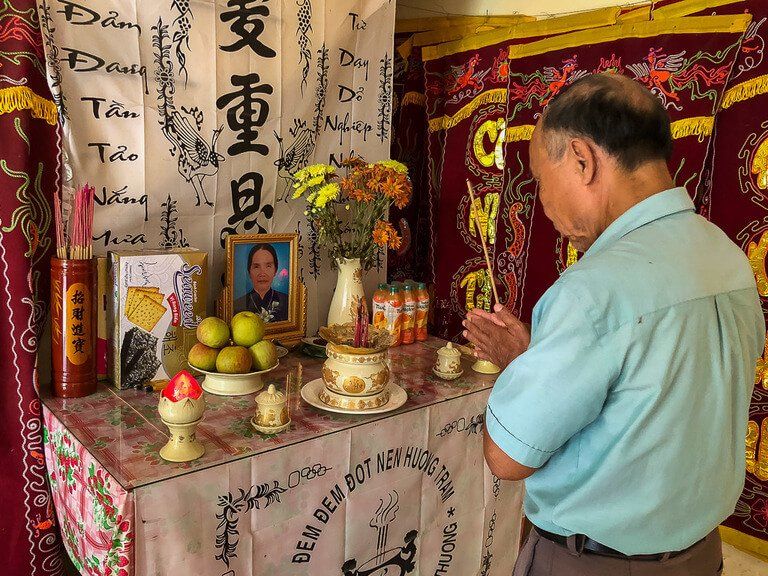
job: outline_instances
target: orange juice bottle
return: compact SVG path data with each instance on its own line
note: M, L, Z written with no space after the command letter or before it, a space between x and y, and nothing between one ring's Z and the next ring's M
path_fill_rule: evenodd
M388 286L384 283L380 283L374 293L372 305L373 314L372 323L375 328L382 329L387 329L386 305L388 294Z
M430 302L430 298L425 283L418 283L416 297L417 297L416 320L416 341L424 341L428 338L427 329L427 324Z
M392 337L392 346L398 346L402 341L402 326L404 302L402 292L399 291L396 286L390 286L388 297L386 301L385 315L387 323L386 326Z
M416 312L417 300L411 284L405 284L403 292L404 305L402 331L402 344L412 344L415 340L415 330Z

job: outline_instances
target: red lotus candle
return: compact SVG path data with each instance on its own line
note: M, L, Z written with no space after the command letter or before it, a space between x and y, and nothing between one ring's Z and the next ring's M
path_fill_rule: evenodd
M162 396L174 402L177 402L186 398L199 399L202 395L203 390L195 378L187 370L182 370L172 378L162 392Z

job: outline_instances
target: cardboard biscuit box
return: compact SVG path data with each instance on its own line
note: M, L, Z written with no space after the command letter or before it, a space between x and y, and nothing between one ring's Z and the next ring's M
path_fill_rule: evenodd
M197 326L206 315L207 253L196 249L178 249L147 251L122 251L109 253L109 276L112 289L112 300L108 317L109 321L110 344L108 356L108 368L113 384L120 389L130 388L173 377L180 370L185 368L188 351L196 342L195 332Z

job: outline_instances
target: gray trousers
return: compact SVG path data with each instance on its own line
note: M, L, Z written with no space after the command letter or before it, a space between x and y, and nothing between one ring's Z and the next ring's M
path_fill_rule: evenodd
M712 532L703 540L681 554L670 559L654 561L628 560L597 555L587 551L578 553L542 537L533 529L521 551L514 569L513 576L717 576L722 574L722 545L717 529Z

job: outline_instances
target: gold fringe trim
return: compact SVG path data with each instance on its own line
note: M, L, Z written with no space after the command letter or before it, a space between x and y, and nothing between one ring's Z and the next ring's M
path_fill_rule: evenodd
M517 126L506 127L505 140L507 142L529 141L532 137L535 126L533 125L521 125Z
M684 17L708 9L712 9L722 6L731 4L744 2L746 0L682 0L673 4L654 9L650 3L637 8L630 10L619 16L618 23L622 23L652 20L658 18L669 18Z
M752 98L761 95L768 93L768 74L766 74L738 84L735 86L726 90L723 96L720 107L722 109L726 109L735 104Z
M599 28L588 29L561 35L526 44L513 45L509 47L509 59L514 59L537 55L557 50L598 43L609 42L627 38L643 38L666 34L721 33L743 33L751 21L751 14L738 15L697 17L674 19L663 19L646 22L627 23Z
M513 26L501 27L497 29L458 40L437 45L424 47L422 51L423 60L431 60L465 51L475 50L500 43L508 40L561 34L584 29L615 24L621 8L603 8L595 10L530 22L519 23ZM493 25L492 20L488 19L487 25Z
M732 528L724 526L719 526L719 530L722 541L733 546L742 551L757 557L768 562L768 541L749 535Z
M505 103L507 100L507 88L500 88L487 91L480 94L471 101L465 105L452 116L444 116L433 119L429 121L429 132L433 132L451 128L470 116L476 109L485 104L490 103Z
M400 45L396 49L399 54L403 60L407 61L410 56L413 49L413 40L414 36L412 35Z
M640 21L646 21L651 19L651 13L652 3L648 2L638 7L628 9L617 17L617 23L624 23Z
M480 33L498 29L498 26L493 26L486 24L478 24L480 25L458 26L431 31L414 34L412 37L413 46L420 47L444 43L459 40Z
M482 25L484 24L492 26L508 26L514 23L521 22L535 21L536 17L520 14L514 14L512 15L484 16L457 16L435 17L406 19L396 20L395 27L395 33L422 32L457 26Z
M678 139L690 136L697 136L700 142L706 137L711 135L714 124L714 116L702 116L700 117L694 117L678 120L671 123L671 130L673 139Z
M713 9L722 6L731 4L744 2L746 0L682 0L678 2L652 10L652 18L672 18L688 16L695 13L700 12L706 9Z
M401 107L413 104L419 106L426 106L426 98L425 94L414 91L411 91L404 94L401 103Z
M56 105L52 100L46 99L36 94L29 88L25 86L17 86L0 89L0 114L9 113L16 111L29 109L33 117L45 120L49 125L56 125L58 121L58 113Z

